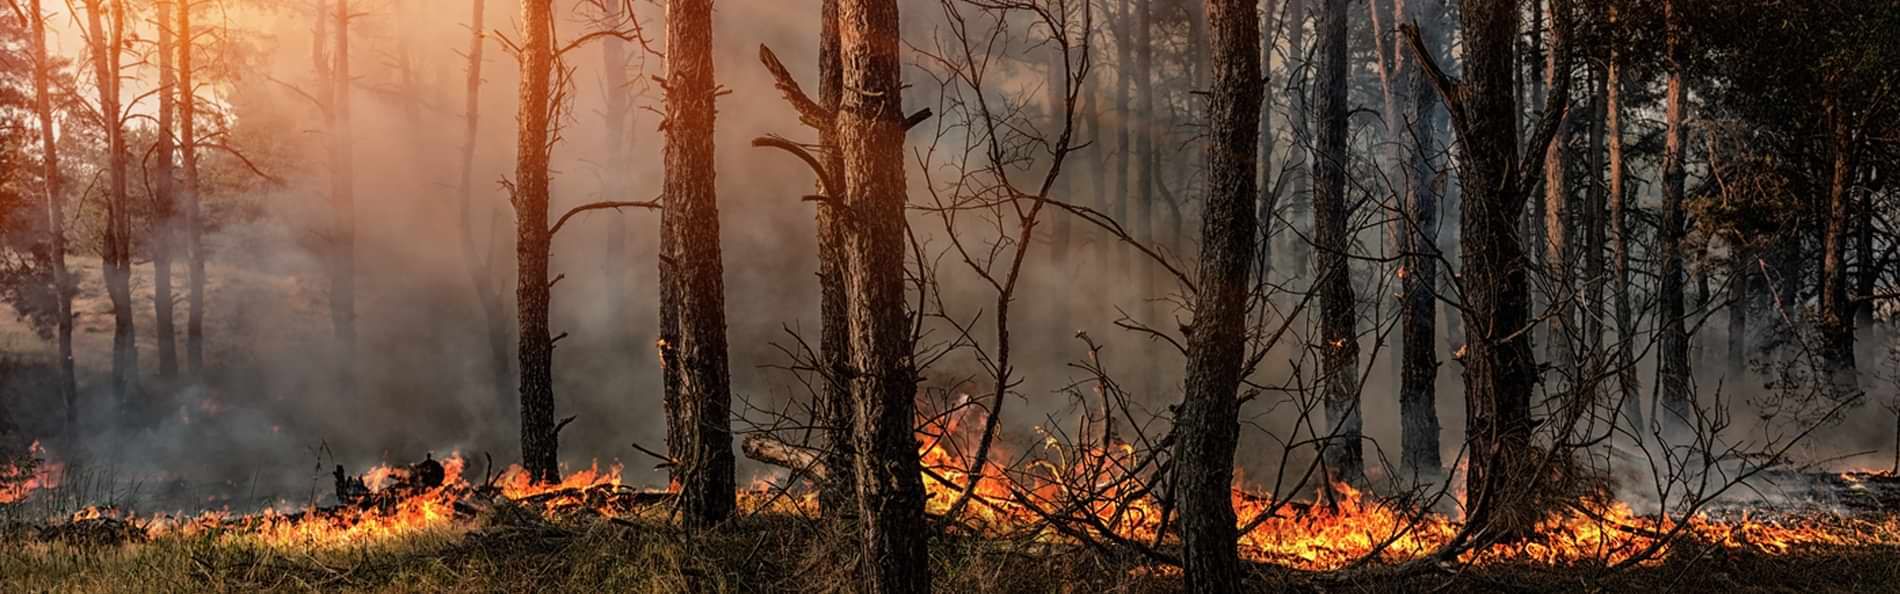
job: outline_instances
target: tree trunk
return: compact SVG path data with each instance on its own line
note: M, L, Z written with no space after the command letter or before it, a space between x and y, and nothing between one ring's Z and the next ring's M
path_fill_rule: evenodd
M175 95L177 91L173 58L174 34L166 16L172 13L172 1L160 0L156 3L157 47L159 72L157 145L154 152L158 160L157 177L153 184L154 220L151 226L149 243L152 251L155 324L159 370L157 375L164 380L176 379L178 372L172 274L172 262L176 239L174 184L177 176L176 169L174 133Z
M1136 240L1151 249L1155 246L1160 222L1157 216L1157 137L1161 128L1156 110L1154 82L1154 56L1155 0L1137 0L1139 5L1134 34L1134 83L1136 99L1136 111L1131 117L1131 125L1135 127L1135 163L1132 228ZM1160 310L1151 300L1159 296L1157 266L1149 257L1133 256L1136 262L1133 267L1142 304L1137 314L1144 323L1154 323ZM1163 388L1158 374L1145 374L1137 389L1152 396ZM1160 350L1150 341L1143 346L1144 356L1151 358L1160 356Z
M625 168L633 166L628 155L629 134L634 109L628 74L629 63L628 44L618 36L606 36L601 39L606 105L603 112L606 140L605 167L602 172L603 189L609 200L626 200L630 190ZM629 224L626 217L614 216L608 219L600 272L605 286L604 297L608 304L605 325L610 344L617 355L632 347L627 339L631 335L627 312L634 303L629 294L627 269ZM623 13L623 2L602 2L604 22L610 27L617 27L624 19L637 17Z
M1607 187L1614 272L1613 305L1617 339L1614 365L1618 389L1617 404L1618 414L1633 439L1639 443L1645 438L1646 427L1635 365L1634 344L1638 339L1632 313L1628 195L1625 186L1625 166L1621 103L1622 91L1622 52L1612 43L1606 73L1606 103L1605 120L1608 160ZM1612 5L1608 16L1612 29L1618 26L1618 11Z
M1401 280L1402 360L1399 395L1401 414L1401 467L1405 476L1426 482L1437 479L1443 471L1440 448L1440 426L1436 411L1437 346L1435 289L1438 274L1439 190L1437 175L1435 132L1438 127L1438 111L1429 82L1416 65L1401 70L1399 89L1408 94L1409 109L1414 115L1411 133L1412 143L1403 208L1404 227L1400 236L1403 265ZM1445 54L1442 0L1417 0L1410 16L1417 22L1427 51L1435 57Z
M821 509L834 516L845 515L855 502L855 446L853 442L854 412L851 397L851 352L845 270L845 222L842 211L831 201L817 206L816 221L819 267L821 330L820 355L826 372L818 409L826 429L828 448L824 457L826 467L838 470L829 474L820 492ZM839 37L838 0L823 0L819 46L820 103L829 112L836 113L842 97L841 41ZM835 128L820 129L821 143L830 149L823 154L828 175L841 180L844 168Z
M1570 244L1570 191L1568 176L1568 144L1571 137L1567 111L1559 121L1556 135L1546 152L1544 175L1543 232L1544 263L1550 289L1550 301L1547 315L1550 362L1558 372L1550 376L1560 381L1551 387L1551 393L1561 393L1571 372L1575 333L1571 303L1574 299L1574 288L1571 281L1569 256ZM1569 68L1568 63L1560 63L1558 53L1553 51L1546 54L1544 82L1555 88L1560 75L1559 68ZM1554 14L1549 15L1553 22L1571 16Z
M62 182L52 115L50 76L51 64L46 46L45 17L40 0L28 0L33 38L35 105L42 145L44 195L46 202L51 267L56 308L56 330L59 364L58 395L64 406L64 420L68 437L75 437L78 423L77 396L72 338L74 319L72 303L73 285L66 263L65 217L61 186Z
M1591 173L1587 179L1586 203L1579 218L1584 232L1584 276L1587 281L1585 295L1582 300L1583 338L1576 343L1585 355L1593 359L1601 352L1604 325L1603 298L1606 247L1605 212L1607 199L1603 184L1606 94L1605 81L1601 70L1593 69L1594 87L1592 94L1588 148L1588 169ZM1600 392L1597 381L1591 381L1592 399Z
M1256 183L1259 196L1255 215L1258 239L1255 269L1260 282L1264 283L1270 278L1273 266L1273 251L1271 227L1277 206L1278 194L1271 188L1276 178L1272 162L1276 140L1271 119L1275 110L1274 95L1263 92L1260 107ZM1272 0L1260 0L1259 5L1263 40L1260 58L1263 79L1271 85L1273 46L1264 40L1274 36L1267 33L1275 31L1273 17L1276 3Z
M107 198L107 219L102 252L105 283L111 300L114 318L113 361L113 382L115 402L122 412L138 392L138 355L130 289L130 221L127 187L127 160L123 124L120 120L119 75L125 11L122 0L111 0L111 30L109 38L104 25L105 0L86 0L95 79L99 94L99 111L107 136L109 191Z
M554 421L552 366L553 341L549 326L550 288L548 273L551 237L548 223L551 93L554 56L552 0L526 0L521 4L524 32L518 56L522 73L519 90L517 161L513 201L517 226L519 381L523 465L535 482L558 482L558 433Z
M1467 492L1472 505L1468 520L1491 534L1507 538L1527 533L1543 513L1532 489L1536 485L1530 396L1538 379L1528 331L1531 324L1528 260L1517 235L1535 175L1568 97L1567 67L1557 69L1560 75L1520 163L1512 43L1518 32L1518 14L1513 0L1461 0L1466 61L1463 81L1453 81L1433 64L1429 71L1440 96L1446 101L1457 129L1465 202L1461 214L1462 287L1468 340L1463 353L1470 452ZM1552 0L1552 49L1567 66L1568 1ZM1423 45L1414 32L1412 43L1415 54L1425 61Z
M1751 267L1755 256L1747 243L1739 238L1732 238L1730 242L1729 271L1730 303L1728 307L1728 334L1726 370L1730 377L1728 382L1741 381L1746 370L1748 351L1749 315L1753 302Z
M1114 120L1116 132L1116 150L1114 156L1114 191L1111 211L1115 221L1126 223L1130 220L1132 154L1135 148L1132 129L1136 119L1131 110L1134 75L1132 68L1133 60L1133 36L1135 0L1121 0L1114 22L1116 54L1116 92L1114 102ZM1115 247L1104 247L1114 258L1116 269L1132 275L1135 250L1116 242Z
M1684 257L1681 240L1686 233L1682 201L1684 196L1682 73L1686 59L1682 46L1681 16L1675 0L1664 0L1667 23L1666 46L1668 64L1665 103L1665 146L1662 162L1662 202L1661 227L1658 232L1660 248L1660 278L1658 322L1660 329L1657 378L1662 421L1668 435L1687 438L1681 433L1694 427L1695 418L1691 400L1686 327Z
M179 101L177 106L178 114L179 144L182 166L181 191L185 216L186 249L189 255L188 273L188 315L186 335L186 356L188 373L200 378L204 372L206 284L205 267L207 256L204 246L202 212L200 197L195 118L195 92L193 83L194 29L191 20L191 2L181 0L176 3Z
M353 150L351 138L349 39L349 0L335 0L330 88L331 92L332 178L331 199L335 217L330 239L330 301L332 322L338 343L338 372L346 391L354 391L355 329L355 213L353 189Z
M1175 454L1186 584L1188 592L1233 592L1240 589L1241 570L1236 549L1236 519L1232 504L1233 459L1239 431L1238 394L1246 343L1248 279L1257 224L1250 211L1256 197L1254 161L1264 83L1259 58L1262 28L1251 0L1209 0L1208 8L1213 50L1213 83L1207 111L1210 137L1206 152L1209 192L1201 230L1200 289L1195 298L1193 330L1188 336L1186 392L1177 422L1178 443ZM1333 0L1340 13L1342 19L1344 0Z
M471 32L467 56L464 113L464 135L461 150L461 174L458 187L460 197L459 226L466 270L483 316L490 357L489 365L498 410L505 410L515 390L503 290L497 277L496 246L501 243L501 236L491 218L488 236L488 246L484 247L475 242L473 211L475 196L473 184L474 160L479 141L480 99L485 33L485 0L471 0Z
M1347 92L1348 27L1347 0L1323 0L1317 33L1319 38L1317 94L1318 142L1313 165L1315 224L1314 236L1319 254L1315 261L1315 275L1321 310L1321 357L1327 427L1333 438L1324 448L1326 462L1336 479L1357 484L1365 480L1361 439L1362 422L1359 399L1358 343L1356 332L1356 305L1348 263L1351 238L1347 230L1349 214L1346 195L1347 135L1349 106Z
M714 164L715 99L718 93L713 74L712 0L670 0L667 9L667 61L664 194L666 207L661 215L675 232L672 257L676 267L672 288L678 308L677 373L681 381L677 425L668 429L680 437L668 440L685 447L671 452L684 522L693 527L708 527L729 517L736 505L730 417L731 403L722 266Z
M1311 184L1309 156L1313 150L1311 100L1313 91L1310 56L1305 43L1305 26L1311 4L1320 0L1287 0L1289 13L1287 26L1289 63L1287 71L1300 73L1289 77L1289 88L1297 90L1289 95L1288 116L1292 139L1286 158L1291 162L1283 169L1294 177L1288 182L1290 207L1289 221L1292 233L1288 233L1290 259L1295 262L1306 262L1311 254L1312 220Z
M1834 91L1829 98L1826 113L1830 162L1830 178L1822 259L1821 324L1822 343L1821 356L1830 383L1829 396L1842 400L1859 397L1860 391L1855 355L1855 341L1852 305L1849 299L1846 257L1846 237L1849 232L1847 216L1855 163L1853 140L1849 121L1852 116Z
M851 217L845 233L845 268L852 365L851 390L855 413L856 473L864 575L859 581L873 594L926 593L931 585L918 446L913 433L916 383L904 294L906 184L903 157L903 122L898 8L895 0L840 0L838 13L843 93L834 126L844 165L845 206Z

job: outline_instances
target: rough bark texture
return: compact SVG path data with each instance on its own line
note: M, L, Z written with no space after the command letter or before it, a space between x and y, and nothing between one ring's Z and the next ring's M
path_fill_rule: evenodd
M102 251L104 281L111 300L114 319L113 354L113 391L116 405L123 409L138 392L138 355L130 289L130 220L127 187L127 159L123 123L117 118L120 112L119 77L125 8L121 0L111 2L111 33L106 30L106 9L104 0L86 0L86 7L95 80L99 96L99 111L105 119L100 122L107 134L109 192L107 196L107 218Z
M1694 423L1689 382L1688 338L1686 328L1684 255L1681 241L1687 230L1684 223L1683 106L1682 71L1687 58L1682 49L1680 14L1676 0L1666 0L1664 4L1667 22L1666 45L1668 67L1665 99L1665 146L1662 161L1662 193L1661 226L1658 232L1660 248L1658 325L1660 329L1657 376L1661 423L1674 436Z
M904 296L905 218L906 189L903 159L903 123L898 8L895 0L841 0L838 9L843 94L835 123L835 132L844 164L845 204L849 218L845 240L845 268L852 367L851 392L855 413L855 440L862 579L866 591L877 594L924 593L931 589L918 448L913 432L916 382Z
M517 159L513 200L517 230L518 281L517 285L521 431L523 465L535 481L558 482L558 442L555 424L552 378L553 342L549 326L550 287L548 274L551 238L548 222L550 145L548 141L553 60L553 33L552 0L525 0L522 4L521 78L519 92Z
M335 335L338 342L338 371L346 390L354 391L355 313L355 219L350 97L349 0L335 0L330 91L332 171L331 201L335 217L330 239L330 308Z
M51 107L50 64L46 42L45 19L40 0L29 0L35 74L34 79L35 106L42 146L43 186L49 237L49 257L55 294L57 352L60 362L57 385L58 395L64 406L66 428L70 434L78 424L77 395L72 338L74 319L72 303L72 284L66 263L66 248L64 203L61 192L62 182Z
M1613 363L1616 373L1618 417L1633 438L1641 442L1646 431L1635 365L1634 344L1637 339L1630 299L1631 274L1628 199L1625 183L1624 139L1622 121L1622 52L1612 45L1606 71L1606 101L1605 120L1608 160L1607 187L1609 206L1609 229L1614 268L1613 297L1614 321L1617 338ZM1618 14L1613 6L1608 16L1613 28L1617 26Z
M177 105L180 155L182 164L180 193L185 217L185 246L189 255L187 287L188 314L186 336L186 356L187 372L200 377L204 370L206 289L205 266L207 256L204 246L202 212L199 193L194 76L194 28L191 21L191 2L180 0L176 5L179 101Z
M1846 245L1851 184L1854 178L1854 149L1850 123L1851 115L1838 99L1830 99L1826 111L1830 175L1825 228L1822 245L1822 285L1820 309L1822 342L1821 354L1831 396L1842 399L1856 397L1861 392L1855 357L1855 328L1848 288Z
M1317 31L1320 45L1317 90L1318 143L1313 164L1315 225L1314 235L1318 256L1315 260L1315 275L1321 310L1322 395L1326 410L1326 428L1334 437L1325 449L1325 461L1336 479L1357 483L1364 480L1363 449L1360 439L1362 423L1360 404L1356 307L1347 252L1352 242L1347 230L1349 211L1346 194L1347 138L1348 125L1347 62L1348 29L1347 0L1324 0Z
M1414 117L1408 132L1412 144L1403 205L1404 226L1400 237L1404 271L1401 278L1402 368L1399 392L1401 423L1401 468L1405 476L1426 480L1437 478L1443 470L1440 448L1440 424L1437 416L1435 384L1437 375L1436 288L1438 271L1439 195L1435 135L1438 125L1438 108L1428 80L1414 66L1400 70L1399 88L1408 94L1409 108ZM1415 0L1413 16L1427 51L1442 57L1445 41L1442 0Z
M159 72L157 141L152 156L157 162L152 182L153 216L149 241L154 272L153 280L155 323L159 378L166 380L175 379L178 373L178 365L173 292L173 256L176 245L175 196L176 167L174 134L177 88L174 66L173 29L164 16L171 14L173 2L161 0L155 6L158 17L157 46Z
M1524 535L1543 514L1531 488L1536 485L1530 396L1538 379L1528 328L1531 324L1528 259L1517 236L1525 206L1545 149L1568 97L1568 77L1560 77L1520 160L1512 42L1520 30L1516 2L1509 0L1460 0L1466 61L1463 81L1453 81L1433 64L1430 72L1457 128L1464 202L1461 217L1462 285L1468 343L1463 347L1470 454L1467 482L1471 521L1492 536ZM1553 51L1567 55L1567 0L1552 0ZM1422 44L1413 33L1413 52L1423 55Z
M1213 45L1213 84L1208 105L1210 141L1206 152L1209 192L1201 230L1200 287L1195 299L1193 330L1188 337L1186 392L1177 421L1176 482L1180 508L1186 584L1188 592L1232 592L1240 590L1241 569L1236 550L1236 519L1232 504L1233 459L1239 431L1238 396L1245 346L1248 279L1257 225L1251 211L1256 195L1254 167L1263 83L1259 58L1261 31L1255 4L1248 0L1210 0L1207 4Z
M851 399L850 381L851 357L848 323L847 293L844 276L845 260L845 223L842 211L834 202L823 202L816 209L816 226L819 261L818 276L821 294L820 312L821 318L820 354L826 377L818 410L823 417L828 445L825 455L825 466L840 470L829 475L821 488L820 504L827 514L842 515L854 505L855 473L848 471L855 463L855 447L852 436L855 416ZM819 48L819 104L835 115L842 97L842 73L837 0L822 0ZM821 144L829 149L822 156L828 175L841 180L843 165L834 126L820 129Z
M665 143L664 224L674 229L673 251L667 254L676 264L671 290L678 305L677 356L680 389L674 439L674 483L679 485L681 515L688 526L706 527L726 519L735 508L734 459L730 427L730 392L721 252L714 165L715 87L713 72L712 0L671 0L667 7L667 62Z
M1570 271L1571 218L1568 149L1570 129L1567 112L1559 122L1556 136L1547 148L1544 166L1543 238L1545 272L1550 286L1549 307L1547 312L1550 364L1558 371L1549 377L1561 380L1572 372L1572 357L1575 335L1572 304L1574 300ZM1570 67L1567 61L1560 61L1560 53L1552 51L1545 56L1544 82L1554 87L1562 74L1557 69ZM1567 388L1560 383L1550 386L1552 394ZM1554 23L1561 15L1551 14Z

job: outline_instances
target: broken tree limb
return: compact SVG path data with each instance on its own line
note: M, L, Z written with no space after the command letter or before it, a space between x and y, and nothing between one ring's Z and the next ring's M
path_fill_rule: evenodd
M807 126L822 132L830 128L835 115L832 111L821 106L808 96L774 53L762 43L759 47L759 58L774 79L774 86L779 89L787 102L799 113L800 121Z
M584 204L573 208L562 215L550 229L549 234L554 235L574 216L587 211L607 209L638 208L660 209L664 206L656 199L645 201L607 201Z
M776 135L768 135L755 138L751 144L756 147L767 148L775 148L792 154L807 164L818 178L824 190L824 196L818 197L808 196L803 199L810 201L817 200L836 203L843 194L843 184L837 173L830 170L804 145Z
M763 434L753 434L742 440L742 450L745 456L756 461L792 470L794 479L801 474L808 476L815 483L821 483L827 480L829 472L820 459L816 451L792 445Z

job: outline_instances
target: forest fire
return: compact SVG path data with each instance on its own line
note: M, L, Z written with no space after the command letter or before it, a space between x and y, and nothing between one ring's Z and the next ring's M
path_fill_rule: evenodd
M38 490L58 487L63 477L64 465L56 460L48 459L46 452L39 442L35 440L28 448L27 462L22 464L8 464L0 469L0 505L13 503L21 500Z

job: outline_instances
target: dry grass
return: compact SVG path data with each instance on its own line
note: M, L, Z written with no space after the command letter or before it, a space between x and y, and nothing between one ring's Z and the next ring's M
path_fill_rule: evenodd
M663 522L543 521L496 516L478 524L423 531L388 540L325 548L270 543L238 533L165 536L144 544L81 546L19 541L0 542L0 591L9 592L707 592L856 592L851 570L856 555L850 534L834 527L797 518L763 516L740 519L713 531L691 536ZM1248 586L1260 592L1857 592L1893 592L1900 581L1900 550L1884 547L1806 550L1789 556L1766 556L1713 549L1607 577L1589 568L1489 567L1400 578L1389 568L1373 568L1346 574L1299 574L1261 567ZM1172 592L1182 587L1176 574L1080 549L941 536L933 542L933 575L939 592Z

